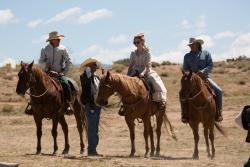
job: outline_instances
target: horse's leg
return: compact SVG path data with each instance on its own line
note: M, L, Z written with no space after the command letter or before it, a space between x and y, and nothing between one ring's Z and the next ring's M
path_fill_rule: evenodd
M133 157L135 153L135 127L134 120L131 120L131 118L127 116L125 116L125 120L129 128L130 133L131 145L131 150L130 157Z
M199 159L199 155L197 154L199 154L198 149L199 136L198 131L198 125L200 124L196 123L192 123L191 125L193 132L194 137L194 141L195 147L194 148L193 159Z
M34 119L36 124L37 132L37 150L36 154L40 154L41 152L41 144L42 130L42 118L40 118L36 115L34 113Z
M206 145L207 156L210 157L211 157L210 150L209 142L208 137L208 129L207 125L204 125L204 134Z
M214 139L214 124L211 124L213 125L209 127L209 136L211 144L212 154L211 159L213 159L215 155Z
M58 149L57 140L57 133L58 119L56 116L54 119L53 117L52 124L52 131L51 132L53 137L54 143L54 150L53 154L57 154L56 153Z
M61 124L63 132L64 132L65 142L65 146L63 151L62 154L67 154L69 151L70 146L69 145L68 130L68 126L65 119L64 115L60 118L59 123Z
M151 149L150 156L154 156L155 147L154 144L154 140L153 129L151 123L151 119L150 121L149 128L149 132L151 144Z
M151 117L148 116L144 117L143 121L144 127L144 133L145 145L145 149L146 151L144 157L147 157L147 155L149 151L148 141L149 131L150 118Z
M81 111L83 113L81 106L77 100L77 98L74 104L74 115L76 120L78 132L79 132L80 140L80 154L83 154L84 150L83 134L83 127L81 115Z
M156 156L159 157L160 155L160 145L161 131L163 120L163 114L160 114L156 115L157 126L156 130L157 136L157 141L156 152Z

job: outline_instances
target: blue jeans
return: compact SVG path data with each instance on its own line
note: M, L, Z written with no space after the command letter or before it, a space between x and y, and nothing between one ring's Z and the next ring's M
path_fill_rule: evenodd
M85 107L87 115L88 123L88 153L94 153L96 152L96 148L99 142L99 138L98 134L99 128L99 124L101 108L99 107L95 107L93 111L89 105L86 105Z
M209 83L211 84L212 88L215 92L216 96L216 102L217 110L222 110L222 97L223 93L221 88L210 78L208 78Z

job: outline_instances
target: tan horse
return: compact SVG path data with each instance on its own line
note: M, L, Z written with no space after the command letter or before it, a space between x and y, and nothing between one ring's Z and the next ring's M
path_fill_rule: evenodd
M100 83L98 96L96 100L98 104L103 105L114 92L117 92L122 98L123 107L125 111L125 120L128 126L130 131L131 147L131 151L130 156L134 156L135 152L135 126L134 122L136 118L142 119L144 126L145 150L146 148L145 157L146 157L149 151L148 141L148 137L150 134L151 148L150 156L154 156L155 149L153 135L153 131L150 120L151 116L156 115L157 130L156 128L157 137L156 156L160 156L160 146L161 128L163 122L169 125L171 134L175 139L175 137L172 131L172 127L166 115L165 111L158 111L156 106L153 102L145 86L141 80L135 77L129 77L124 75L107 72L106 76L103 76Z
M183 76L181 80L180 100L183 104L183 109L186 113L189 119L189 124L192 129L194 137L195 144L193 156L193 159L199 159L198 147L199 137L198 130L199 132L199 123L202 123L204 128L204 133L206 145L207 156L213 158L214 158L215 154L214 139L214 124L218 130L225 136L227 136L223 130L215 121L216 109L216 105L215 100L202 79L196 74L191 71L188 75L183 72ZM211 143L211 148L212 154L211 156L208 136Z
M29 64L21 63L21 68L18 74L19 78L17 86L16 91L19 95L25 95L26 91L30 88L30 96L34 119L36 124L37 130L37 154L41 153L41 147L42 125L43 118L52 119L52 134L54 141L54 154L58 151L57 139L57 127L59 122L61 124L65 139L65 146L62 154L67 154L69 150L68 126L65 120L64 113L67 106L65 102L65 98L63 98L63 94L59 91L56 88L52 82L52 80L47 74L37 67L33 67L33 63ZM83 135L83 129L87 130L87 122L86 118L85 113L81 104L80 99L79 92L76 90L74 95L72 105L73 103L74 114L77 124L77 126L80 138L80 151L82 154L84 150Z

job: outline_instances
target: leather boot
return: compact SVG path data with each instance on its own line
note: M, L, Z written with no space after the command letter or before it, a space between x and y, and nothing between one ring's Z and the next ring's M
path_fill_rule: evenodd
M219 109L216 111L216 115L215 120L217 122L221 122L223 119L222 115L222 111L223 110Z

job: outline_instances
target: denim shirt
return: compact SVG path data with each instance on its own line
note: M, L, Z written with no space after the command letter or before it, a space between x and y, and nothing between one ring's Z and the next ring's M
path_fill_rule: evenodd
M204 50L197 53L190 52L188 53L184 56L183 69L184 71L188 71L191 70L196 73L200 71L201 72L205 75L205 78L207 78L209 77L209 73L211 72L213 67L213 63L212 58L209 52Z

